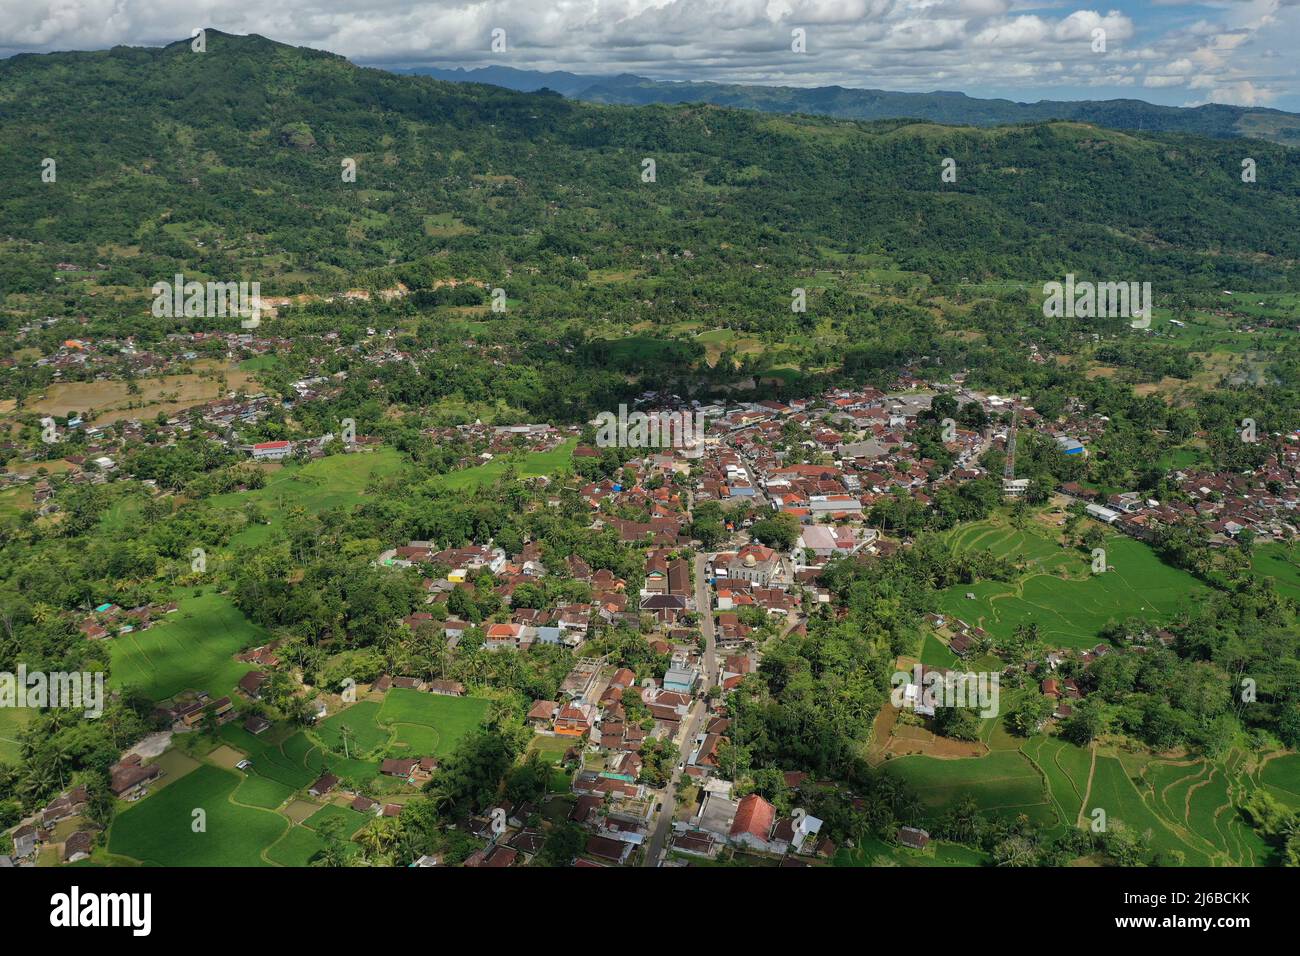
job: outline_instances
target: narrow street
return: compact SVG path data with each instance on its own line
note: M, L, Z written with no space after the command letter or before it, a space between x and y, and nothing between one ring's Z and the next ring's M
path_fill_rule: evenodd
M706 575L707 557L702 554L696 556L694 569L696 608L699 614L701 632L705 641L702 681L706 699L693 701L683 730L676 739L680 752L679 761L672 774L668 785L663 789L662 806L654 823L650 838L646 845L642 865L649 867L658 867L670 831L676 804L676 787L684 774L683 765L688 760L696 737L707 717L707 691L717 684L716 652L711 592Z

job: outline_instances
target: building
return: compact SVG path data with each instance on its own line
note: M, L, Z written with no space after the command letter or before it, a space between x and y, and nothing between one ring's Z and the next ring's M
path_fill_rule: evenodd
M273 441L253 445L251 450L254 460L280 461L290 456L293 451L293 443L289 441Z

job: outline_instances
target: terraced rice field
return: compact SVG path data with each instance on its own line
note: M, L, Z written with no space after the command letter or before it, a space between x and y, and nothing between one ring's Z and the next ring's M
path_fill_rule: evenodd
M1238 807L1255 787L1263 785L1300 806L1300 786L1300 755L1287 755L1267 762L1262 771L1247 772L1244 755L1237 751L1217 760L1193 759L1175 760L1081 748L1056 737L1038 736L1021 741L995 731L988 740L993 751L985 757L949 760L915 756L892 759L883 765L886 772L899 774L915 788L931 823L968 795L986 815L1005 818L1023 815L1054 832L1091 826L1096 809L1104 810L1106 826L1131 829L1141 838L1148 858L1167 865L1180 860L1188 866L1252 866L1271 862L1271 851L1245 820Z
M120 813L111 827L108 852L154 865L184 867L269 865L262 852L282 837L290 822L274 811L240 803L236 792L242 783L240 774L205 764ZM195 810L202 809L206 817L204 830L194 832Z
M1108 623L1134 615L1157 624L1167 621L1208 588L1192 576L1161 561L1147 544L1115 534L1106 539L1107 564L1115 570L1096 575L1090 572L1091 557L1077 549L1064 549L1035 529L1018 530L997 518L960 527L947 538L956 551L987 550L1003 558L1024 562L1028 571L1015 582L988 581L950 587L939 595L939 608L946 614L984 628L996 638L1008 638L1019 624L1037 623L1040 634L1049 646L1084 649L1097 643L1099 631Z

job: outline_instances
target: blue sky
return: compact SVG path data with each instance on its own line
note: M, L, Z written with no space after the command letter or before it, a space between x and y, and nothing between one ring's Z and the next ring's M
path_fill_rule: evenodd
M1300 110L1300 0L1219 0L1202 3L1130 0L1098 4L1068 0L1045 4L1040 0L276 0L0 0L0 54L63 49L101 49L115 44L156 45L187 36L194 27L209 26L337 52L368 66L506 66L600 74L632 72L660 79L691 79L804 86L829 85L920 91L942 89L1022 100L1132 97L1177 106L1216 102ZM491 50L492 30L504 30L505 49ZM805 50L792 51L793 30L804 30Z

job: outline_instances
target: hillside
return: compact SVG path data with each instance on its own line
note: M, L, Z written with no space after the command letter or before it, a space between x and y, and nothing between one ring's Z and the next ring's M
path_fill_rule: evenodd
M103 263L102 285L137 291L178 270L261 279L266 295L350 285L425 287L443 277L495 278L522 267L551 282L584 269L652 268L679 281L687 298L735 300L701 288L694 277L738 266L767 275L788 295L790 274L815 265L827 252L877 254L943 282L991 275L1040 281L1069 272L1211 286L1229 282L1285 284L1300 256L1300 156L1281 147L1253 143L1259 182L1240 182L1240 144L1171 134L1128 134L1070 122L986 129L777 116L705 106L593 106L560 98L358 68L336 55L212 31L203 55L181 42L164 48L17 56L0 64L0 171L11 186L0 208L1 274L7 293L51 292L55 262ZM339 166L346 157L358 161L357 183L343 183ZM957 162L957 183L940 182L941 162L949 156ZM57 159L57 183L41 182L41 159ZM643 159L656 160L656 182L641 182Z
M545 88L579 100L609 104L700 103L778 113L797 113L863 120L914 118L945 124L987 126L1054 120L1068 120L1127 130L1185 133L1224 139L1249 137L1300 147L1300 115L1273 109L1213 104L1190 108L1164 106L1133 99L1097 101L1040 101L1028 104L1005 99L978 98L951 91L916 93L834 86L810 88L701 82L664 82L630 74L602 76L520 70L504 67L470 69L421 68L411 71L449 81L485 83L528 92Z

